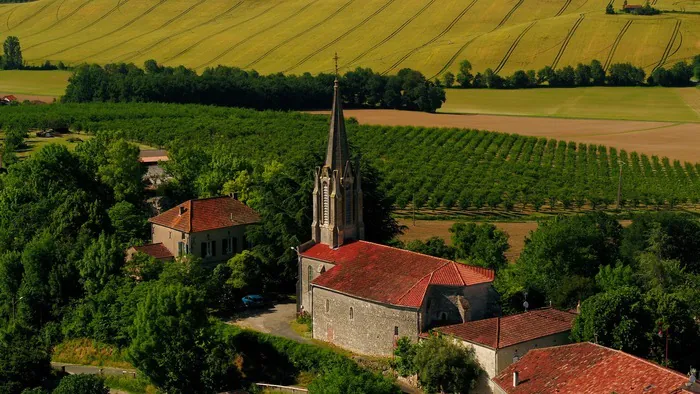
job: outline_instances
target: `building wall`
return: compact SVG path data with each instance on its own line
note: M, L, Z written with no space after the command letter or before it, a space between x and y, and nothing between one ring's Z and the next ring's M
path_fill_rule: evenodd
M396 307L364 300L338 293L320 287L312 287L313 309L313 337L340 346L356 353L377 356L388 356L392 354L395 342L399 338L405 336L414 341L418 340L419 316L418 310L413 309ZM398 328L398 336L395 336L395 328ZM326 312L326 302L328 302L328 309ZM350 308L353 310L351 319Z
M513 358L516 354L521 358L530 350L538 348L547 347L559 346L570 343L570 331L552 335L517 344L509 347L499 349L497 355L497 369L495 374L499 374L503 370L513 363Z
M436 326L461 323L467 321L483 319L489 315L490 311L490 305L493 298L493 291L490 283L486 283L476 285L463 287L439 286L434 285L430 286L423 302L421 322L423 331Z
M203 232L191 233L190 234L177 230L155 224L151 224L152 228L152 243L162 243L176 258L179 254L178 242L182 242L188 246L190 254L202 258L204 262L211 262L224 261L229 259L235 254L247 249L247 245L245 239L245 231L247 226L243 225ZM222 253L223 240L232 237L237 238L237 247L233 254L228 254ZM201 249L201 242L215 241L216 255L211 257L202 256Z
M474 389L473 392L478 394L485 393L491 393L493 390L493 383L490 379L497 375L495 372L496 366L496 351L493 349L488 347L457 339L455 339L455 343L470 349L474 350L475 359L479 364L482 370Z
M300 309L311 314L313 306L311 299L311 288L309 284L322 273L334 267L334 265L306 257L301 257L300 284L300 293L298 296L300 300Z

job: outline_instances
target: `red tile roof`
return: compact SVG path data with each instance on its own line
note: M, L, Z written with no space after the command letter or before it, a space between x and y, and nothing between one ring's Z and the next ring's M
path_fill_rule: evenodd
M331 263L337 265L311 282L315 285L362 298L387 304L417 308L421 306L429 285L465 286L493 282L494 272L488 269L460 264L452 261L387 246L363 241L356 241L334 249L322 244L316 244L301 254L306 257Z
M9 95L2 97L2 98L8 101L17 101L17 98L13 95Z
M149 222L159 225L189 233L206 231L240 225L252 224L260 221L259 215L251 208L239 201L229 197L215 197L213 198L189 200L159 215L149 219ZM180 215L180 207L184 208L184 212Z
M134 246L133 248L138 252L146 254L151 256L157 259L161 259L172 258L174 257L170 251L161 243L157 243L153 244L149 244L141 246Z
M507 393L512 394L556 393L561 394L613 393L622 394L642 393L646 394L673 393L683 392L681 389L688 380L687 376L675 371L664 368L651 362L620 351L589 343L578 343L576 344L531 350L517 362L512 364L492 380ZM513 387L513 371L518 371L520 383L517 387Z
M497 349L508 347L520 343L552 335L570 331L574 319L576 315L572 313L550 308L545 308L499 318L490 318L437 328L439 332L453 336L463 340ZM498 334L500 331L500 339Z

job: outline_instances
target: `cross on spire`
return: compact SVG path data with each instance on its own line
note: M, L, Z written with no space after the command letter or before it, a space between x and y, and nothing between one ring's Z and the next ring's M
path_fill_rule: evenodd
M334 58L333 57L335 64L335 74L337 78L339 70L338 63L339 58L337 53L336 51Z

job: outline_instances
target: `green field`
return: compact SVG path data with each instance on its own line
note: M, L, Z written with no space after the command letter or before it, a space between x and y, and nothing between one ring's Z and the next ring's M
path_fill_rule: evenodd
M459 60L469 58L477 71L491 67L506 75L517 69L537 69L546 65L561 66L598 59L605 63L628 62L644 67L648 72L658 65L671 63L700 53L700 14L670 13L652 17L603 14L609 0L476 0L454 1L420 0L50 0L39 0L27 3L0 5L0 39L12 34L20 37L26 59L33 63L61 60L70 64L85 62L141 62L151 58L170 65L183 64L199 70L220 64L254 68L263 73L283 71L289 73L332 71L332 55L338 51L342 69L367 66L379 72L394 73L405 66L417 69L431 77L456 68ZM700 11L700 1L653 0L655 7L670 10Z
M513 90L473 89L447 89L447 101L439 112L456 113L473 113L597 119L625 119L682 122L700 122L700 89L689 88L607 87L592 87L588 88L552 88Z
M71 73L66 71L16 71L0 71L0 93L8 94L46 96L58 97L64 94L68 79Z

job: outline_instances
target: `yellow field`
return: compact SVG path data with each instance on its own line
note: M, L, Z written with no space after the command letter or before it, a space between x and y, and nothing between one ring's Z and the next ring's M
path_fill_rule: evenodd
M648 73L658 65L668 64L700 53L700 14L669 13L655 16L604 15L606 0L211 0L40 0L28 3L0 5L0 39L12 34L20 37L26 59L32 63L61 60L69 64L88 62L104 63L125 61L140 64L151 58L170 65L182 64L199 70L220 64L254 68L262 73L281 72L292 73L333 71L333 52L339 52L341 68L370 67L379 72L394 73L405 67L418 69L430 77L455 69L460 60L469 58L477 72L490 67L506 75L517 69L537 69L546 65L565 66L598 59L605 64L628 62L644 67ZM651 0L656 7L667 10L700 12L700 0Z

